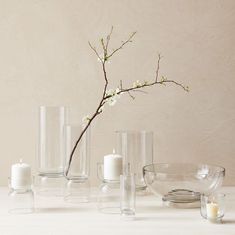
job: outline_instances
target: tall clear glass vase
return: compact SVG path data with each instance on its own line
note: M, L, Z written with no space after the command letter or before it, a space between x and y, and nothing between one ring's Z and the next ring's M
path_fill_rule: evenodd
M129 173L136 174L136 178L135 182L137 191L142 191L146 189L146 186L144 182L143 173L143 166L153 163L153 132L149 131L116 131L116 141L117 145L116 147L117 153L123 156L123 174L126 175Z
M59 106L41 106L39 110L39 134L38 155L38 159L37 163L38 173L35 179L36 180L35 184L37 193L54 196L62 196L65 182L64 174L63 173L65 165L64 144L64 127L67 121L67 111L65 107Z
M89 170L90 162L90 128L88 128L82 137L77 146L74 152L72 160L70 166L69 163L70 157L77 140L82 132L83 128L82 126L70 125L65 126L65 148L66 164L65 171L67 180L67 184L64 197L65 201L73 203L89 202L90 196Z

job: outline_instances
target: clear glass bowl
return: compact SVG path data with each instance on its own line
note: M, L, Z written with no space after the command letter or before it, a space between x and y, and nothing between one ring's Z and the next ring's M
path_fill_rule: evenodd
M144 178L146 184L149 189L156 195L161 195L164 197L162 199L170 205L182 207L197 207L201 205L198 202L200 201L200 196L202 193L206 194L210 194L214 192L217 188L221 186L225 175L225 168L218 166L202 164L178 163L157 163L144 166L143 170Z

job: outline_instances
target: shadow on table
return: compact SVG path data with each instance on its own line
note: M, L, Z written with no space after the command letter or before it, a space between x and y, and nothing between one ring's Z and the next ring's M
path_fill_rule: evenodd
M226 219L221 221L223 222L221 223L226 224L235 224L235 219Z
M35 209L35 213L41 214L46 213L74 213L86 212L90 210L92 209L86 208L82 208L76 207L78 208L68 207L69 208L63 207L56 207L58 208L54 207L56 208L37 208Z
M165 212L175 210L181 210L178 208L176 208L164 206L154 206L150 205L152 206L142 206L138 207L137 213L142 213L140 212L149 213L155 213L161 211L161 212ZM198 208L185 208L183 210L185 211L190 210L194 210L196 211L200 209Z
M153 212L154 213L157 211L165 211L169 209L167 207L157 206L153 205L155 206L139 206L137 209L137 213L145 212L146 214L146 212L149 213Z
M166 218L166 217L157 216L155 217L139 216L141 217L135 217L135 219L133 220L138 221L159 221L157 222L162 221L166 221ZM168 218L167 219L170 223L171 220L173 222L178 221L182 221L182 217L178 217L180 216L176 217ZM190 218L186 219L185 217L184 220L191 220Z

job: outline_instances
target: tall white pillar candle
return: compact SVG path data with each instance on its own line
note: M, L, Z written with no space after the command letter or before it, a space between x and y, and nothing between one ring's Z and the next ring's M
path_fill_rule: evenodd
M122 173L122 163L123 157L121 155L115 154L115 151L113 151L113 154L111 154L104 156L104 179L107 180L119 180Z
M30 165L26 164L27 163L22 163L22 161L19 161L21 162L13 165L12 164L11 171L11 187L14 189L23 189L27 188L31 186L31 169Z

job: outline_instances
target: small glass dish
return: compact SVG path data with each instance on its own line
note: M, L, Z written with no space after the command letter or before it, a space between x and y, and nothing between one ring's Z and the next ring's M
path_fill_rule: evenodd
M226 195L222 193L217 193L209 195L202 194L201 197L201 210L200 210L202 217L214 223L219 223L221 222L223 217L224 217L225 211L225 197Z

